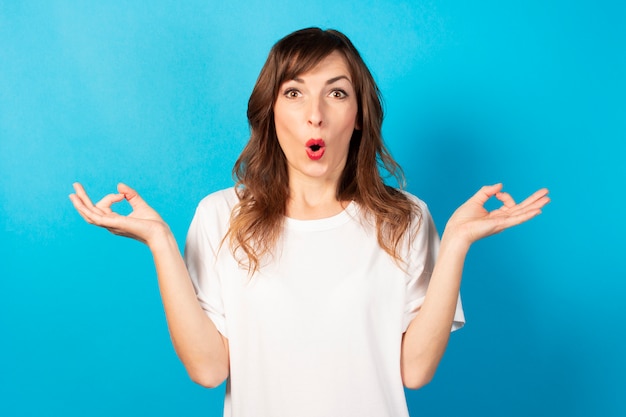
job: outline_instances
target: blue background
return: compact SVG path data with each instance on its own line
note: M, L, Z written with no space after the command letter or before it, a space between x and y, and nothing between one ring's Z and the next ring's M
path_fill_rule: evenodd
M135 416L221 415L223 387L209 391L190 382L170 343L149 251L141 244L84 224L67 199L73 181L81 181L95 198L113 191L118 180L137 188L169 223L181 246L197 202L207 193L231 185L230 169L249 135L245 114L247 99L271 45L287 33L306 26L336 27L352 38L377 79L386 99L385 138L408 176L408 189L428 202L440 231L453 210L483 184L503 181L506 189L519 198L544 185L550 188L553 201L539 219L474 245L466 265L463 293L468 325L451 338L449 349L433 382L422 390L408 392L409 406L414 416L626 416L626 371L623 308L626 292L624 197L626 174L626 6L622 1L434 1L276 2L161 1L4 1L0 6L0 416Z

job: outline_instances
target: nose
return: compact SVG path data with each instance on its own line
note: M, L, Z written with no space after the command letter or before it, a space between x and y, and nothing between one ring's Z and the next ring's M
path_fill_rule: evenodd
M314 127L319 127L322 125L324 118L324 113L323 104L322 100L317 99L313 99L310 101L308 121L308 124Z

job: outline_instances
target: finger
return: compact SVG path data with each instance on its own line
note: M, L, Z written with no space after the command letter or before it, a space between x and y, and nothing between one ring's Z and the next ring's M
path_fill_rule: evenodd
M522 206L533 204L536 201L541 199L546 196L547 196L548 192L548 189L544 188L543 188L536 191L519 204Z
M124 199L124 195L122 194L109 194L101 199L95 206L104 212L108 213L111 212L111 208L112 204L122 201Z
M519 204L515 204L513 198L507 193L503 192L499 192L496 196L504 205L506 207L509 214L513 213L513 214L527 210L540 209L551 200L546 195L549 191L544 188L539 190L538 190Z
M80 196L76 194L71 194L69 197L77 211L86 222L99 226L107 228L115 226L116 222L115 216L113 217L106 217L103 209L101 209L95 206L89 206L85 204L84 198L80 198ZM115 215L109 209L108 216Z
M118 183L118 190L121 195L122 193L124 197L129 203L133 209L137 209L141 206L146 205L145 201L142 199L136 191L127 185L123 183Z
M511 215L506 217L501 218L497 228L498 232L511 227L516 226L525 222L535 217L541 213L541 209L535 209L531 210L527 210L515 215Z
M551 201L549 197L545 196L529 204L522 209L525 210L533 210L538 209L540 210L547 204Z
M545 196L537 200L524 206L518 205L514 207L510 210L496 214L494 217L498 217L502 219L508 219L506 218L514 219L519 217L519 216L523 217L529 215L531 218L542 212L541 209L551 200Z
M488 186L484 186L471 198L482 205L484 205L488 200L499 192L502 188L502 183L492 185Z
M101 211L93 206L87 206L82 198L77 194L71 194L70 198L75 208L78 212L88 223L95 224L97 221L98 216L101 216Z
M82 201L85 206L93 206L93 204L91 200L88 196L82 185L77 182L73 184L73 187L75 191L76 196Z
M104 228L108 230L113 233L118 234L117 230L119 229L120 225L124 218L120 216L113 212L103 215L93 210L91 210L83 205L78 207L77 210L81 216L87 223Z
M75 195L82 204L85 210L92 211L98 214L104 214L105 212L100 208L93 204L93 203L80 183L74 183L73 185L76 193Z
M69 197L72 202L72 203L79 214L86 222L91 223L92 223L92 221L87 213L88 211L81 199L75 194L70 194Z
M91 217L91 213L95 211L91 208L94 206L87 206L83 198L79 197L81 196L77 194L70 194L70 199L72 202L76 210L82 215L86 216Z
M77 197L73 195L72 197L75 198L74 203L76 209L79 214L87 223L99 226L103 226L101 221L102 215L97 212L91 208L84 205Z
M510 208L515 206L516 204L514 200L509 193L503 192L499 192L497 193L496 194L496 198L503 203L505 207Z
M550 202L550 198L546 194L548 190L540 190L524 201L524 205L520 204L513 209L505 213L503 213L497 216L502 223L504 228L514 226L529 220L537 215L541 214L543 207Z
M540 209L550 202L550 198L547 196L548 190L544 188L537 191L517 205L519 210L529 210Z

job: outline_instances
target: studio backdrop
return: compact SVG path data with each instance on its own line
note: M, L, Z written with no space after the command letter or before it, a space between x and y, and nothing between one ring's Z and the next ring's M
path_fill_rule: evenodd
M521 416L617 417L626 415L626 371L623 308L626 292L624 197L626 178L626 6L621 1L335 1L89 1L0 1L0 416L221 416L224 386L209 391L191 382L171 347L149 250L143 245L85 224L67 199L74 181L81 181L95 199L113 191L120 180L134 187L166 218L181 247L196 206L204 195L232 185L231 168L248 138L246 102L272 43L294 30L310 26L339 29L351 38L374 74L385 99L384 139L407 175L407 189L427 202L440 232L454 209L484 184L503 182L506 190L520 199L541 186L550 188L552 202L538 219L474 245L466 264L462 292L468 325L452 335L447 352L433 381L420 391L406 391L412 416Z

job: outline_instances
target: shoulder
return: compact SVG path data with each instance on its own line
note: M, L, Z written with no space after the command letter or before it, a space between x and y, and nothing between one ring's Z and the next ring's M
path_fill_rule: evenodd
M392 229L401 224L396 222L397 218L403 224L409 219L410 226L408 230L416 232L423 220L430 220L430 212L427 204L421 199L415 195L405 190L389 186L386 186L388 193L385 199L385 204L381 207L369 207L362 204L358 204L359 210L359 214L366 220L374 225L378 224L378 220L384 223L390 223Z
M230 208L229 212L238 203L239 199L236 191L234 187L230 187L222 190L216 191L208 195L201 200L198 205L198 209L215 209Z
M414 215L414 221L420 221L420 219L430 219L430 212L427 203L415 195L407 191L403 190L398 191L405 196L409 202L413 204L416 209Z
M415 208L410 228L410 239L413 243L420 241L424 244L434 240L438 240L438 233L428 206L426 202L418 197L406 191L402 190L401 193L405 195L408 200L413 204Z
M197 207L195 216L199 221L204 222L217 223L222 224L226 222L230 219L231 212L239 201L238 196L234 187L226 188L212 193L203 198L199 203Z
M416 204L418 207L423 208L427 208L427 204L421 199L415 195L405 190L399 190L399 192L405 196L408 200Z

